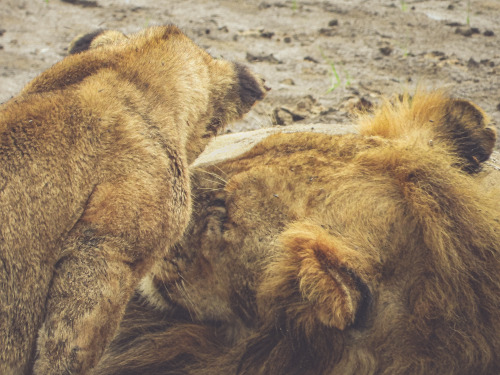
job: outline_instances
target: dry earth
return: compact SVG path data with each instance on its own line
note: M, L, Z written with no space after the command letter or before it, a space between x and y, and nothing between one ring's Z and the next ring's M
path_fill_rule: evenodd
M241 122L233 125L228 131L245 131L280 124L321 122L349 125L352 108L378 103L382 97L408 90L412 92L417 86L446 88L455 95L473 100L486 110L496 124L500 124L500 0L395 1L375 0L306 1L300 0L221 0L217 1L189 0L176 1L160 0L0 0L0 102L4 102L17 93L29 80L65 56L69 42L77 35L98 28L115 28L129 33L149 25L175 23L213 55L244 62L265 77L272 90L266 100Z

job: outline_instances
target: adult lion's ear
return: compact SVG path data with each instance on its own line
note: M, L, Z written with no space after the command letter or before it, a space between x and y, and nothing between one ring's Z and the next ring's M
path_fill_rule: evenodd
M251 374L262 373L262 368L268 374L301 374L304 367L312 374L324 373L340 360L343 349L343 330L354 324L362 324L361 314L367 312L371 298L367 284L376 279L376 263L371 257L350 248L343 239L331 234L320 225L305 220L293 224L281 233L276 245L276 251L261 280L257 294L257 301L260 323L256 333L247 340L244 354L241 357L237 374Z
M87 50L96 48L112 44L127 38L127 36L121 32L113 30L107 30L99 29L92 32L78 36L72 41L68 49L68 54L76 54Z
M307 222L299 222L294 224L281 234L279 244L281 251L268 270L267 276L260 289L260 295L267 301L275 300L283 308L287 320L294 321L293 325L297 325L307 330L319 322L328 327L333 327L342 330L353 324L369 302L370 294L364 280L368 280L373 272L373 263L364 255L350 248L340 239L330 234L320 226ZM265 293L271 300L264 297Z
M497 133L488 116L475 104L467 100L450 98L442 91L427 92L421 90L412 97L404 94L399 100L392 102L387 102L371 115L362 115L359 119L360 128L359 133L365 136L379 136L390 139L407 139L409 132L417 130L421 133L419 137L411 137L416 140L420 138L430 147L440 144L445 145L448 150L459 158L458 166L470 173L478 172L481 168L481 164L489 158L494 149L497 137Z
M480 108L470 101L459 99L450 99L443 107L442 116L436 124L439 136L444 140L452 144L458 156L464 159L462 167L465 171L472 173L480 170L482 162L488 160L494 149L497 137L497 133L494 127L489 125L490 119Z

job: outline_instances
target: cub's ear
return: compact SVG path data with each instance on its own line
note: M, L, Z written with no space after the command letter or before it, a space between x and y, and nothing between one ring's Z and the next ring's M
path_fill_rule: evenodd
M85 34L77 37L72 41L68 49L70 54L74 54L82 52L87 50L96 48L115 43L122 40L126 39L128 37L126 35L118 31L98 29L90 33Z
M314 326L320 324L342 330L353 324L360 315L366 310L371 298L369 290L365 283L373 274L373 264L369 258L357 251L350 249L342 240L331 235L321 226L307 222L299 222L294 224L281 234L279 244L281 252L268 270L266 279L262 284L258 294L264 300L275 306L265 306L268 311L285 309L275 316L285 316L288 323L302 331L315 331Z
M214 108L213 115L206 124L206 134L201 137L208 139L217 134L228 124L241 118L249 111L256 102L262 100L270 89L264 85L265 81L259 76L251 71L243 65L221 59L213 59L207 53L205 57L209 62L210 70L210 80L211 104Z
M269 87L265 86L265 80L253 73L245 66L235 62L235 68L239 89L239 94L242 106L240 107L241 114L248 112L253 105L258 101L262 100L270 89Z

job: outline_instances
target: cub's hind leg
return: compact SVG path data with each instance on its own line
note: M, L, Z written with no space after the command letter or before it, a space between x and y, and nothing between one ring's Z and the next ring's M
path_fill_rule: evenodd
M83 225L74 230L66 242L63 256L56 265L53 281L47 303L47 317L40 331L37 358L34 369L34 374L76 374L83 373L97 362L107 344L113 336L128 300L133 291L138 277L132 270L132 260L118 254L117 249L126 249L130 247L123 239L106 235L96 235L92 229Z
M183 172L173 178L160 171L150 174L151 181L144 175L140 175L135 179L130 177L99 185L94 190L82 217L66 238L60 258L56 265L46 307L46 317L40 332L37 346L38 352L33 370L36 375L84 374L95 365L116 332L126 306L140 280L150 269L154 262L166 254L167 249L181 236L190 215L190 200L187 167L183 165ZM168 170L168 166L161 164L157 169Z

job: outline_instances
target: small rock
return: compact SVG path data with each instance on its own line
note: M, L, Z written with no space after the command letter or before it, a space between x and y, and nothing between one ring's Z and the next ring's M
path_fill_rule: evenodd
M283 84L290 85L295 85L295 82L290 78L288 78L283 80L279 83Z
M472 36L472 32L470 28L468 29L457 28L455 31L456 34L459 34L463 36L468 37Z
M60 0L63 2L69 3L74 5L78 5L84 7L99 7L97 1L79 0Z
M273 64L281 64L282 62L274 57L273 54L257 56L247 52L246 57L247 61L252 62L267 62Z
M312 115L316 115L324 111L324 107L318 104L314 98L310 94L304 97L291 109L284 107L278 107L273 110L273 115L274 123L278 125L287 125L292 123L298 121L304 120Z
M301 113L307 112L311 112L312 108L316 103L316 101L313 96L309 95L307 95L295 105L297 112L303 112Z
M493 31L491 30L485 30L483 33L484 36L490 37L495 35Z
M436 58L441 61L448 59L445 53L441 51L432 51L428 56L435 58Z
M322 116L330 115L331 114L336 113L338 112L338 108L330 107L321 111L319 114Z
M382 47L378 50L385 56L389 56L392 53L393 49L392 47L388 46L384 47Z
M472 58L470 58L467 63L467 67L470 68L475 68L479 67L479 63L477 62Z
M338 26L338 21L337 19L333 19L329 21L328 26L331 27Z
M496 107L497 110L500 111L500 103L498 103Z
M284 108L275 108L273 112L273 122L277 125L288 125L294 122L292 113L288 110Z
M261 31L260 34L261 37L271 39L275 34L274 32L268 31Z
M449 4L447 8L449 10L454 10L455 8L456 7L452 4Z
M332 36L336 34L338 32L334 29L330 28L322 28L319 30L319 34L325 36Z
M472 36L474 34L480 34L480 30L477 28L465 28L465 29L458 27L455 31L456 34L458 34L468 37Z
M346 101L343 105L346 111L352 114L357 114L370 112L373 108L374 106L372 102L367 99L363 97L359 98L352 98Z
M490 67L495 67L495 63L492 61L488 59L482 59L481 61L480 59L480 64Z
M310 56L306 56L305 58L304 56L304 61L307 61L315 63L320 63L317 60Z
M0 29L0 36L3 36L6 31L5 29Z
M283 39L285 43L290 43L292 41L291 37L287 36L285 37L283 38L285 39Z

